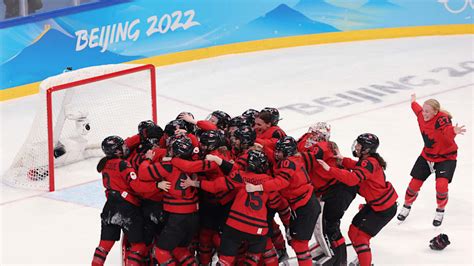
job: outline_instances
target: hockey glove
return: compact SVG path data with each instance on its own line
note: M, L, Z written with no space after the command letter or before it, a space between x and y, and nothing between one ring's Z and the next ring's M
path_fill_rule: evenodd
M450 243L450 242L447 235L445 234L439 234L439 235L433 238L430 242L430 243L429 247L433 250L442 250L447 247Z

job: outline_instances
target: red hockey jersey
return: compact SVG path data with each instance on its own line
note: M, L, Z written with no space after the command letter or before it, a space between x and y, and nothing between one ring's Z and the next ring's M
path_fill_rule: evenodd
M311 181L306 169L305 170L303 159L299 156L291 156L286 159L279 162L274 170L275 178L262 184L264 191L279 191L282 196L287 199L292 210L295 210L305 205L310 199L314 189L311 183Z
M330 187L338 182L338 180L332 176L329 172L325 171L322 167L317 161L317 159L323 159L326 163L332 167L337 167L337 162L334 156L335 154L331 142L323 141L322 142L318 142L313 145L307 150L311 152L301 152L300 154L304 162L305 168L306 168L311 179L311 181L315 189L317 196L324 194Z
M398 196L394 188L390 182L386 181L386 177L384 172L377 160L373 157L368 157L368 158L355 161L349 158L344 158L343 165L346 169L351 169L351 171L335 168L337 167L331 167L329 171L333 176L342 182L350 186L359 185L359 194L365 198L367 204L375 211L382 211L391 207L397 200Z
M144 178L151 179L158 181L165 180L171 182L170 190L163 195L163 209L171 213L187 214L197 212L199 207L197 193L196 189L191 187L184 189L181 186L181 182L189 177L188 173L198 172L219 167L214 163L203 161L190 161L178 158L174 158L168 162L160 162L152 163L148 160L144 161L140 166L139 175ZM186 168L186 171L181 170Z
M261 184L266 181L272 179L270 175L241 171L235 171L226 177L220 177L212 181L201 181L201 189L214 193L221 191L236 190L236 195L231 207L226 223L229 226L240 231L255 235L265 235L268 233L267 210L267 206L276 209L280 204L278 194L260 191L258 192L246 192L245 187L245 183L251 183L255 185Z
M456 135L450 119L447 114L440 111L435 117L428 121L424 121L422 113L423 108L417 103L413 102L411 105L412 109L416 115L424 143L424 147L421 154L427 161L438 162L449 160L456 160L458 147L454 139Z
M139 207L140 202L132 188L130 184L137 179L137 176L134 169L131 167L130 163L125 160L117 158L113 159L107 159L103 158L99 163L98 168L102 175L102 182L105 189L106 198L107 196L108 198L110 193L119 193L122 198L131 203ZM102 160L106 160L104 165L101 163L105 162Z

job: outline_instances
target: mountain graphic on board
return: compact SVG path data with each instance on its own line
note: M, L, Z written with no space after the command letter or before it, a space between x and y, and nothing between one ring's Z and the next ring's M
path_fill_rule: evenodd
M8 88L40 81L38 78L43 79L61 73L65 68L69 66L75 69L96 65L119 63L135 60L142 58L138 56L125 56L108 51L100 52L102 47L89 48L79 51L75 51L76 45L76 39L68 36L55 29L50 29L39 39L24 49L14 57L0 66L0 71L2 74L2 88ZM18 75L20 69L22 74ZM93 62L90 58L94 58ZM30 60L35 57L35 60Z
M330 25L309 19L308 17L284 4L280 5L263 16L256 19L247 24L245 28L252 33L256 35L268 37L279 37L306 34L311 34L329 32L338 32L339 30Z

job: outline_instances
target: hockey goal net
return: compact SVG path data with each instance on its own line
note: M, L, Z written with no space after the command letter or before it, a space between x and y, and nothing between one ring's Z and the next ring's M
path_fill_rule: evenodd
M125 138L137 134L137 126L140 121L151 119L156 122L156 105L155 70L153 65L116 64L90 67L67 72L45 79L40 85L40 103L28 137L9 168L3 176L4 183L16 187L54 191L56 183L68 178L71 174L69 170L59 176L54 174L57 169L90 158L103 156L100 145L103 139L110 135L117 135Z

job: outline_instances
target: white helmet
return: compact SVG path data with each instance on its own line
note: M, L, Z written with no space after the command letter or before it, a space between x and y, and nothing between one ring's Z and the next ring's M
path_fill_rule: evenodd
M308 131L310 133L315 134L318 141L329 141L331 128L330 124L329 124L326 122L317 122L317 123L311 126L310 127Z

